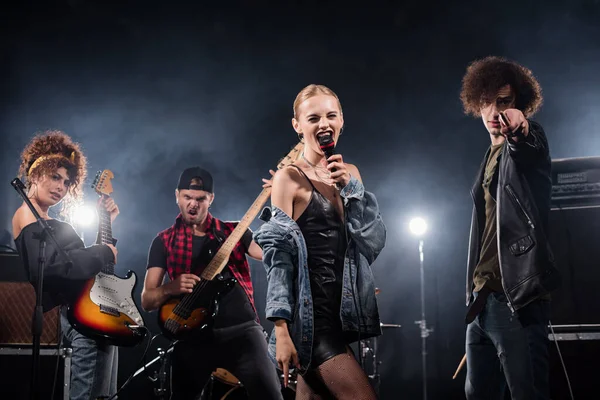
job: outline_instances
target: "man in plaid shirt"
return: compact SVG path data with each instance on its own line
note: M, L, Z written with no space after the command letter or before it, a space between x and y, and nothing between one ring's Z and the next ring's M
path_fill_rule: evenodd
M227 266L220 274L227 279L234 277L237 281L233 288L221 298L210 337L202 341L181 341L176 344L172 356L171 382L172 400L195 399L205 386L212 373L217 367L226 369L235 375L245 387L250 399L282 399L281 389L275 368L268 358L265 336L257 316L253 299L253 289L246 255L262 261L262 250L252 239L252 232L248 229L232 252ZM199 277L210 260L207 249L216 248L227 239L238 223L221 221L211 215L208 210L214 198L213 179L209 172L199 167L185 169L180 177L176 192L176 200L180 210L173 226L159 233L153 241L149 251L147 270L142 295L142 307L148 311L157 309L171 297L193 292L192 288L200 281ZM170 282L164 284L165 271L169 274Z

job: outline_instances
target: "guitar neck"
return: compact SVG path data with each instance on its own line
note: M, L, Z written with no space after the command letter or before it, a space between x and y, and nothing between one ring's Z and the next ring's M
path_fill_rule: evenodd
M240 221L234 230L223 244L201 275L202 279L212 280L224 269L228 262L231 253L252 222L258 214L265 203L271 195L271 186L263 189L260 194ZM301 156L305 144L301 141L279 162L277 168L278 170L286 166L291 164Z
M233 231L228 237L201 275L202 279L211 280L223 270L227 264L231 253L246 231L252 222L258 214L270 196L271 192L271 188L269 187L263 189L259 195Z
M98 232L100 244L113 244L112 228L110 215L107 210L103 207L99 207L99 223ZM102 270L102 272L113 274L114 272L114 264L109 262Z

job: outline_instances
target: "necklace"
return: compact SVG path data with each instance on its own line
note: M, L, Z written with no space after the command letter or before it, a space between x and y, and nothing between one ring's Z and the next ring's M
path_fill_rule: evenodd
M322 166L311 163L305 156L303 152L302 154L302 157L306 163L310 166L315 169L319 168L321 169L325 169Z
M310 162L304 155L304 153L302 153L302 159L314 170L315 174L315 175L319 181L325 184L330 185L332 184L332 181L330 177L331 174L330 171L320 165L316 165ZM321 176L323 173L324 177Z

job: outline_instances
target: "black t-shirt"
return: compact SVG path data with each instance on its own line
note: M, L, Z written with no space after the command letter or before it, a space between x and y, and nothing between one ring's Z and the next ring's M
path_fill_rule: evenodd
M214 328L223 328L254 320L256 316L248 297L238 282L219 302L219 309L214 322ZM158 235L153 241L149 251L147 268L156 267L167 269L167 253L164 244ZM209 239L208 236L193 236L192 249L192 266L198 262L204 246ZM242 237L240 241L247 250L252 242L252 232L248 229ZM220 274L225 278L233 278L233 273L229 268L225 268Z

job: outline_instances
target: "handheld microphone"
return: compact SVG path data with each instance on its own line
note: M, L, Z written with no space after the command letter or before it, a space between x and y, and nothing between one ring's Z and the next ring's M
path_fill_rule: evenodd
M320 147L324 154L326 159L330 158L334 154L335 144L333 140L332 135L325 135L318 137ZM337 181L334 186L339 190L342 190L340 185ZM331 173L335 172L337 169L332 167Z
M324 154L326 159L330 157L334 154L335 144L333 140L332 135L324 135L319 137L318 136L318 140L320 147ZM337 169L333 168L332 167L331 172L335 172L336 170Z

